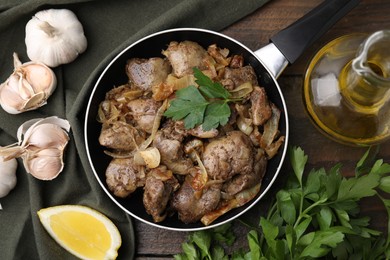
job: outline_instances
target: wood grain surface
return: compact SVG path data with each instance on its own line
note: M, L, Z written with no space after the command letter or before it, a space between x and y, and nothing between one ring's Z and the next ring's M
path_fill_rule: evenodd
M297 61L286 69L278 80L286 100L290 125L290 138L289 145L294 146L300 146L309 157L308 168L328 168L339 162L343 165L342 171L345 176L350 176L354 174L355 165L368 148L346 146L335 142L322 135L312 124L306 114L302 99L303 77L307 65L311 58L321 46L339 36L356 32L372 32L383 29L390 29L390 0L362 0L360 4L343 18L302 55ZM223 33L236 39L253 50L257 50L268 43L271 36L295 21L320 3L320 0L271 0L268 4L243 19L223 30ZM181 252L181 244L186 240L188 233L184 232L169 231L147 225L134 219L136 243L136 259L171 259L175 253ZM260 214L266 210L267 203L275 193L282 186L287 175L291 172L288 157L276 182L263 200L241 217L243 220L258 223ZM372 227L385 231L387 222L385 210L379 201L372 199L362 201L362 213L372 217ZM235 220L234 230L238 239L233 248L247 247L246 238L247 228ZM386 162L390 162L390 142L386 142L380 146L379 158L383 158Z

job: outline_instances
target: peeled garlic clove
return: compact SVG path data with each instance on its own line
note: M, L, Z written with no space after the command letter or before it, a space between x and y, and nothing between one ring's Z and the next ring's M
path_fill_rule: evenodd
M17 182L16 171L17 167L17 163L16 159L12 159L5 161L3 156L0 156L0 198L4 197L5 196L15 187Z
M56 88L57 80L55 74L50 68L43 64L38 62L33 62L21 63L16 53L14 53L14 71L6 81L0 85L0 104L5 111L11 114L16 114L35 109L46 104L47 100Z
M154 147L149 147L148 149L142 150L137 151L134 156L134 162L138 165L145 165L149 168L155 168L159 166L160 165L161 157L160 153L158 149Z
M50 67L54 67L71 62L87 49L87 40L84 34L83 28L76 16L72 11L65 9L50 9L37 12L27 24L25 42L27 49L27 54L32 61L39 61Z
M52 148L54 149L48 149L38 150L37 152L33 151L29 152L27 156L23 157L23 161L26 171L32 175L36 178L42 180L51 180L55 178L59 175L63 169L64 165L63 160L63 151L58 149Z

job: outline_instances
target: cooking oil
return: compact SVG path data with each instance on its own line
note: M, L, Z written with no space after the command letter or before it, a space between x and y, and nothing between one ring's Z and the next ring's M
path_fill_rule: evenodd
M323 47L313 58L306 72L304 84L304 100L307 111L316 126L329 137L343 143L358 145L367 145L378 144L390 137L390 50L390 31L380 31L371 35L363 34L352 34L338 38Z
M388 100L388 87L380 85L371 84L366 77L362 77L356 76L353 71L352 64L351 60L342 70L339 77L339 88L341 93L344 98L348 99L347 104L351 104L351 109L356 110L362 113L371 114L377 113ZM366 63L373 72L381 77L387 77L385 71L381 68L383 64L378 64L374 61L370 61Z

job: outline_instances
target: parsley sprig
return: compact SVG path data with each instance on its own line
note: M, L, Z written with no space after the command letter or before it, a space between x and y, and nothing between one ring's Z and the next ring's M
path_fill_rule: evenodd
M183 120L186 129L194 128L195 126L202 125L202 128L206 131L216 128L220 125L224 125L228 122L231 112L228 102L237 101L232 96L219 82L214 82L197 68L193 68L195 79L195 81L199 86L198 88L192 85L176 91L176 97L171 101L169 107L164 114L165 116L173 119L174 120Z
M187 246L191 251L186 250L181 254L175 255L176 259L282 259L390 259L390 240L389 235L385 236L380 232L369 227L369 218L360 215L359 201L367 197L377 196L383 203L390 217L390 200L385 198L390 192L390 165L379 160L367 167L370 157L368 151L357 164L354 177L346 178L341 175L341 164L337 164L328 171L322 168L317 170L313 169L305 175L305 168L308 158L302 149L296 147L290 150L290 156L293 172L286 184L285 188L278 191L267 215L260 218L259 225L248 232L247 237L249 250L241 249L233 252L229 255L219 250L218 258L210 258L210 253L219 242L211 239L217 234L222 237L227 231L222 232L217 229L202 231L202 238L208 237L206 245L202 240L188 240ZM388 217L388 227L390 227L390 221ZM198 231L190 235L194 236Z

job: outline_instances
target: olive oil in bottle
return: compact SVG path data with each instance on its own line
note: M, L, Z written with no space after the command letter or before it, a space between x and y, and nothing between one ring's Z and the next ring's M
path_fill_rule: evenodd
M324 46L315 56L310 63L305 76L304 87L304 99L307 112L316 126L329 137L340 142L355 145L370 145L382 142L390 137L390 31L380 31L370 35L362 34L352 34L338 38Z

